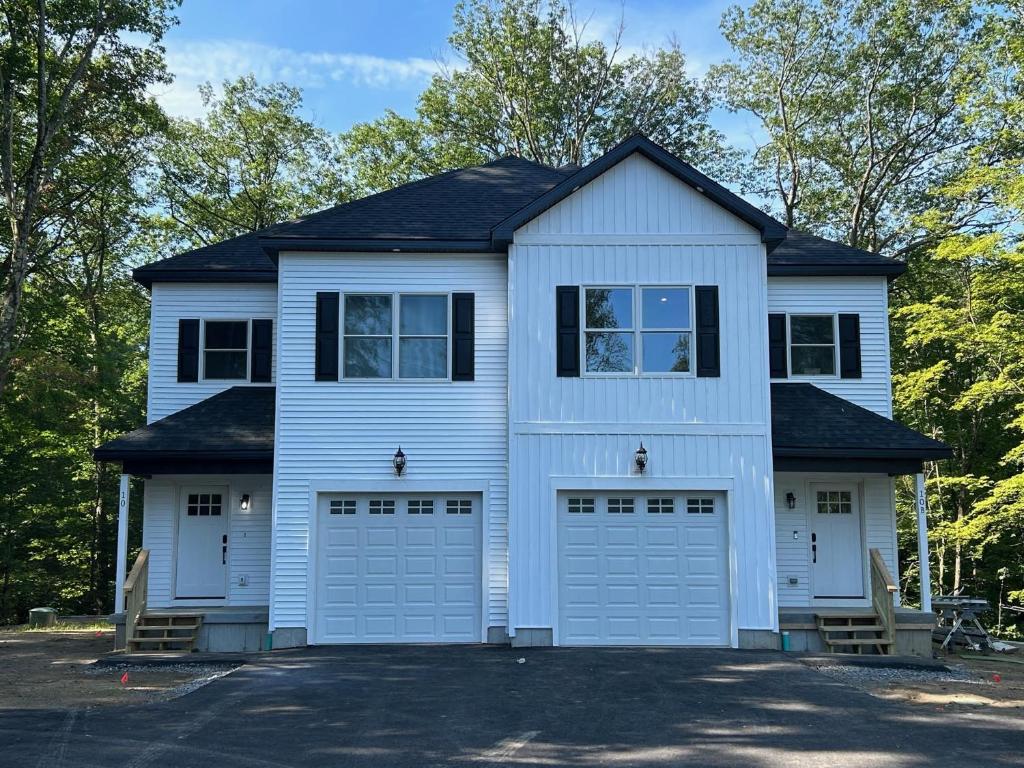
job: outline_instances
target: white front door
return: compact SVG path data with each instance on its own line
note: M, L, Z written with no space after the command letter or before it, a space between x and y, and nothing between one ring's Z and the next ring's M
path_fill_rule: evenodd
M725 496L720 493L659 491L654 493L616 492L571 492L560 495L558 513L558 599L559 645L729 645L730 636Z
M176 598L214 599L225 597L227 569L228 497L227 487L203 487L183 489L180 501L176 565Z
M314 644L369 643L481 642L482 593L481 552L482 505L479 494L425 493L417 494L321 494L318 502Z
M810 520L811 548L814 594L815 598L864 598L863 571L863 554L860 506L855 486L832 484L813 484L811 488Z

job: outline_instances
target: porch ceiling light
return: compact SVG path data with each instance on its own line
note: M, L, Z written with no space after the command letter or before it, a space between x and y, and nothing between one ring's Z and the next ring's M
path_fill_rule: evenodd
M249 508L251 499L250 494L242 494L240 501L240 507L242 511L247 511Z
M644 471L648 461L648 453L641 442L639 447L635 453L634 459L638 472L642 474Z
M795 509L796 503L796 498L793 492L791 491L786 493L785 499L786 503L788 509Z
M400 445L393 458L393 465L397 476L401 476L405 469L407 461L405 455L400 447Z

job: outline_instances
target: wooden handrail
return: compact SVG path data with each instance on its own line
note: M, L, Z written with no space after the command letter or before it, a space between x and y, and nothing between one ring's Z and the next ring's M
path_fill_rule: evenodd
M133 590L138 582L141 574L144 570L148 570L148 565L149 551L143 548L139 553L135 562L124 584L124 590L126 593Z
M131 651L131 642L134 638L138 621L146 609L148 593L148 573L149 551L142 548L124 585L125 603L125 626L126 648Z
M871 592L873 606L885 630L886 639L895 643L895 609L894 596L899 590L898 586L892 577L879 550L874 548L869 550L871 575Z

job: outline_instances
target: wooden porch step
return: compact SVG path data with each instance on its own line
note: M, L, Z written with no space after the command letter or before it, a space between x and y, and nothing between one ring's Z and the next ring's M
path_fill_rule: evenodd
M835 638L825 638L825 643L834 646L863 646L882 645L887 646L893 644L893 641L883 638L861 639Z
M819 625L819 629L823 632L828 633L869 632L882 632L886 629L880 624L872 624L868 625L843 625L839 626L831 625Z
M195 631L202 625L199 623L194 623L190 624L175 624L171 625L161 624L141 624L136 626L136 631L153 631L160 630L162 631L173 630Z
M165 614L144 612L138 618L131 632L130 638L127 642L127 651L152 650L185 653L194 650L197 637L203 621L202 614Z

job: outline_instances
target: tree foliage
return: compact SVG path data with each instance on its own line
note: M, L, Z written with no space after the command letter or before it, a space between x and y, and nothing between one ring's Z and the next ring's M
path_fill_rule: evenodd
M161 235L156 246L166 255L185 248L203 246L290 219L337 202L347 197L337 169L335 142L328 132L300 115L302 99L300 90L282 83L259 85L251 74L223 84L223 95L217 96L209 83L199 90L207 113L197 120L173 119L155 155L152 184L159 212L154 218L154 231Z
M730 155L723 146L722 135L709 124L712 96L702 83L686 74L686 59L678 44L623 58L618 34L609 43L588 38L586 24L575 17L573 8L557 0L467 0L456 5L453 32L448 40L458 63L437 73L419 99L415 118L404 117L390 111L377 121L357 125L343 137L343 159L357 191L375 192L423 176L512 154L554 166L585 163L635 132L641 132L711 173L722 172Z

